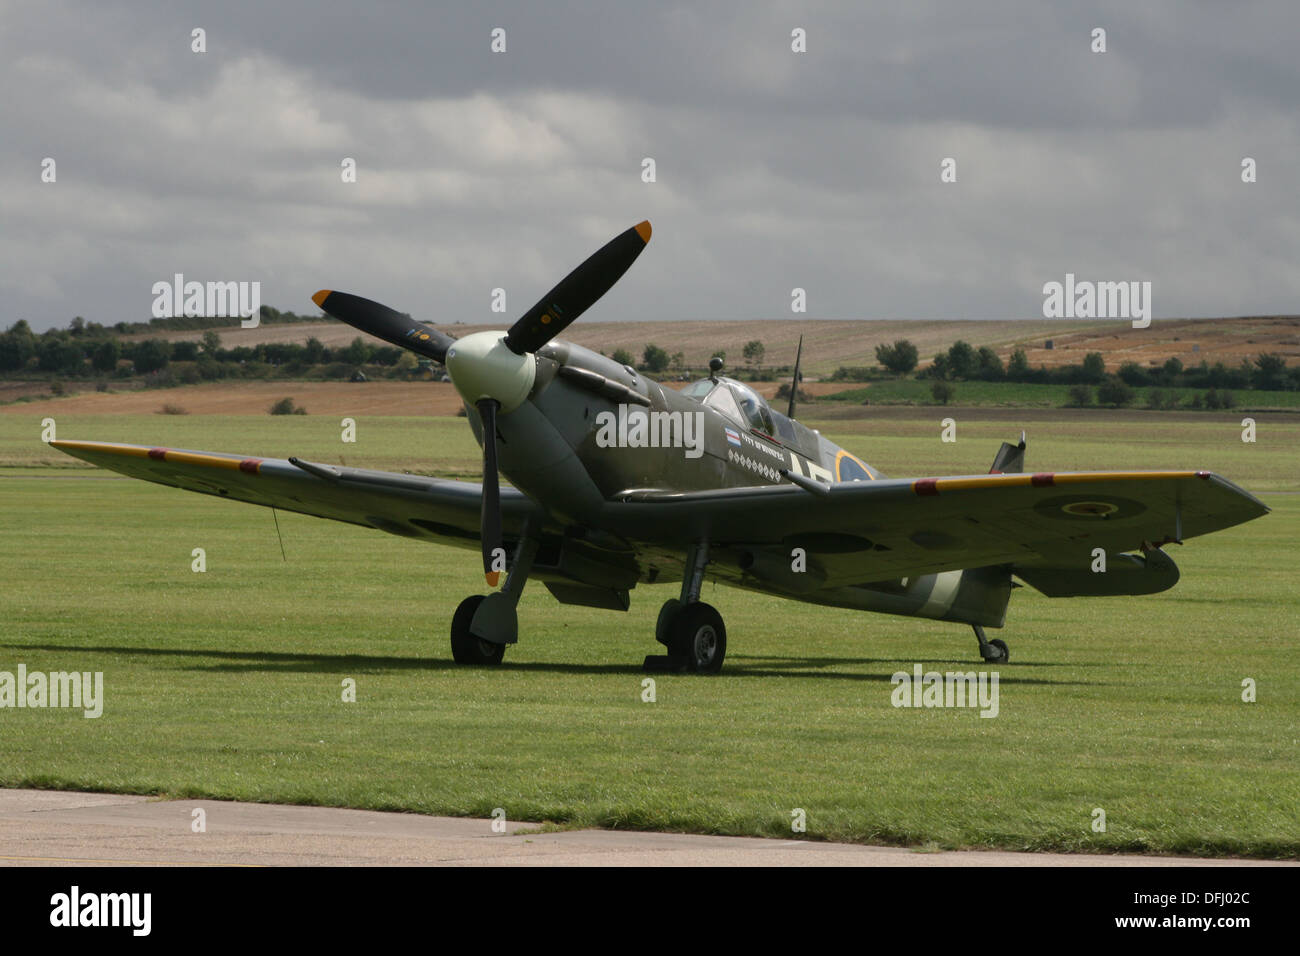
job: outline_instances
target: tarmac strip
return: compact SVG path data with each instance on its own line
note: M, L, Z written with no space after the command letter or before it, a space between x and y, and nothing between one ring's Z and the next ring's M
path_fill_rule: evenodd
M494 832L492 820L344 809L199 800L160 800L152 797L59 791L0 789L0 866L340 866L344 865L599 866L1161 866L1288 865L1236 859L979 851L926 851L810 841L603 830L539 832L534 825L507 823L505 833ZM197 810L202 810L203 832L196 832Z

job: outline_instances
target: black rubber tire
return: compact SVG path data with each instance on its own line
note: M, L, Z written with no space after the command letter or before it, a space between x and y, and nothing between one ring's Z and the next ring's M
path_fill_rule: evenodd
M992 646L996 648L1000 651L1000 659L992 660L987 663L1009 663L1009 651L1005 642L998 637L987 642Z
M712 606L702 603L695 603L679 608L667 624L670 653L683 660L688 671L711 674L719 672L725 659L726 647L726 629L720 614Z
M454 661L458 664L476 666L492 666L501 664L504 656L505 645L485 641L471 634L469 628L475 613L481 603L485 599L485 595L474 595L463 600L457 608L451 622L451 644Z
M667 647L670 646L670 622L672 617L684 606L679 599L673 598L665 602L659 613L656 624L655 636L657 641Z

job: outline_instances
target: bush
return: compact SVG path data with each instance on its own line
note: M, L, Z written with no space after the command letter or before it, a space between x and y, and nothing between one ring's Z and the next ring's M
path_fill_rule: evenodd
M85 360L85 353L80 345L61 335L46 334L38 340L36 351L40 370L72 375L79 373Z
M208 354L203 354L199 359L195 366L197 372L200 378L204 380L213 380L224 375L224 372L221 365Z
M1167 392L1158 388L1152 388L1147 395L1147 407L1154 409L1174 409L1180 404L1181 398L1177 391L1171 391Z
M136 371L141 374L146 374L163 370L169 364L171 353L171 343L158 339L148 339L136 345L132 359Z
M1024 349L1015 349L1012 354L1007 367L1006 376L1010 381L1024 381L1031 372Z
M1121 380L1132 387L1138 387L1150 384L1151 378L1148 374L1137 362L1130 361L1122 364L1119 369L1118 375Z
M169 368L149 373L139 377L146 388L169 388L176 384L172 371Z
M273 404L268 411L272 415L303 415L307 414L305 408L295 406L294 401L292 397L286 397Z
M1093 390L1091 386L1084 384L1078 384L1070 387L1068 392L1069 396L1068 405L1075 407L1084 407L1092 405L1093 401Z
M1220 409L1229 409L1235 406L1236 402L1234 397L1230 391L1226 391L1220 392L1213 388L1210 388L1205 395L1205 405L1207 409L1215 410Z
M1003 363L992 348L985 346L979 349L977 354L978 370L978 377L985 381L999 381L1005 377Z
M830 381L841 381L864 382L872 380L872 370L867 367L849 367L841 366L836 369L834 373L830 376Z
M115 370L121 355L121 346L117 339L107 339L101 343L92 352L92 365L95 370L109 372Z
M373 349L359 337L354 338L348 347L341 352L344 362L355 367L366 364L372 356Z
M1287 378L1285 357L1280 354L1261 353L1254 361L1257 370L1252 373L1253 385L1256 389L1271 390L1284 388Z
M931 387L931 393L933 397L939 404L946 405L955 397L955 388L947 382L942 380L938 380L933 383Z
M881 344L876 347L875 352L877 359L883 367L898 374L905 374L916 368L919 357L918 349L909 341L904 339L896 341L893 345Z
M1130 405L1133 401L1135 396L1132 388L1118 378L1112 377L1098 386L1097 395L1099 403L1116 407L1124 407Z
M790 394L791 387L790 383L783 383L778 388L775 394L775 400L788 402ZM815 397L801 387L797 392L796 403L801 404L812 402Z
M668 368L671 360L670 354L664 349L653 344L647 344L643 352L643 367L650 372L657 373L661 372Z
M175 404L167 403L162 406L159 413L166 415L184 415L189 414L187 410Z
M971 345L962 340L958 340L949 349L947 353L947 366L951 377L955 379L967 380L973 378L979 367L977 353Z
M941 380L947 380L950 376L950 365L947 353L939 353L935 355L931 365L917 375L917 379L930 378Z

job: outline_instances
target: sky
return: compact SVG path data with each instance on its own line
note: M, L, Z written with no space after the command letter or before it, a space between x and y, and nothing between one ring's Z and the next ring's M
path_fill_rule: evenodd
M310 315L318 288L353 291L430 322L510 323L605 240L648 217L655 237L632 269L587 315L592 319L1041 319L1046 282L1151 281L1155 317L1300 313L1300 56L1300 6L1290 2L709 2L324 3L320 2L0 1L0 329L26 318L39 331L80 317L104 323L149 319L157 281L259 281L262 303ZM791 313L792 289L805 289L806 313ZM491 312L495 288L505 289L506 315ZM356 182L343 182L343 159L356 160ZM955 160L955 182L940 181L943 160ZM1256 182L1241 181L1245 158L1255 160ZM193 29L202 28L207 52L193 52ZM492 51L493 29L504 30L505 52ZM1094 52L1094 29L1104 29L1106 52ZM655 182L643 181L644 159L654 159ZM45 159L54 159L54 182L42 182Z

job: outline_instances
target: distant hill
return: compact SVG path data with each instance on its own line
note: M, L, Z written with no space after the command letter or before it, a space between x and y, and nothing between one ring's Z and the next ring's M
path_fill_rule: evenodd
M748 321L576 322L563 337L606 354L622 347L639 359L646 343L654 343L672 353L683 352L688 366L703 366L718 349L726 352L729 367L743 366L742 350L746 342L758 338L765 346L764 366L792 365L799 336L804 336L804 367L809 375L827 375L839 367L876 365L875 346L905 337L918 347L923 365L958 339L995 349L1005 362L1014 348L1024 348L1031 366L1077 364L1088 351L1102 352L1111 371L1127 360L1155 366L1174 356L1190 367L1204 360L1234 366L1264 351L1283 354L1292 368L1300 362L1300 315L1211 319L1155 319L1146 330L1133 329L1125 320L872 320L846 321L785 319ZM339 321L268 325L246 330L235 324L217 330L225 347L287 342L302 344L313 336L329 347L344 346L360 333ZM132 338L160 337L173 341L200 340L202 331L145 333ZM504 322L499 325L437 325L456 337L485 329L508 327Z

